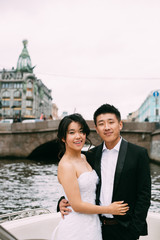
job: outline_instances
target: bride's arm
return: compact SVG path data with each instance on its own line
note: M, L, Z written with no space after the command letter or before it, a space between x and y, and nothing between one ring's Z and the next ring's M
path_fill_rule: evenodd
M77 178L75 169L74 168L71 164L67 163L63 164L58 165L58 177L59 181L62 185L66 194L70 204L74 211L77 212L89 214L99 214L106 213L116 215L125 215L127 210L128 210L128 206L127 204L123 204L123 201L115 202L111 204L108 206L100 206L88 203L81 200L80 192Z

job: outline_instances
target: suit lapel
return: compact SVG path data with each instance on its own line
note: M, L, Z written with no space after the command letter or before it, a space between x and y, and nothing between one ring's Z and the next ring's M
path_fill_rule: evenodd
M97 150L95 155L95 159L94 166L97 173L100 179L101 179L101 158L102 154L103 142L101 145L97 147Z
M113 195L113 197L117 189L118 183L119 182L122 171L124 164L126 156L127 151L128 143L126 140L122 139L122 140L119 152L117 163L115 174L114 182Z
M101 187L101 160L102 154L103 142L102 144L98 146L95 153L94 164L94 168L97 173L97 174L99 177L99 182L97 186L96 193L96 202L98 206L99 204L100 191Z

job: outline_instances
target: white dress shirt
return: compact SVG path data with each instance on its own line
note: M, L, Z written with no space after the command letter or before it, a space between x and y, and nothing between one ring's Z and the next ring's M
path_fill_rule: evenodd
M119 151L122 138L120 140L114 148L110 150L106 147L105 143L104 143L102 152L101 167L101 180L102 178L100 197L100 205L106 206L111 204L112 200L113 191L114 179L117 162L118 156ZM109 214L102 214L108 218L113 218L113 215Z

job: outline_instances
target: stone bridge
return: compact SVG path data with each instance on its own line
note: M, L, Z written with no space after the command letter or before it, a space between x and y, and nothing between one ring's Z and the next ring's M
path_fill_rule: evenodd
M59 123L59 120L48 120L43 122L27 123L12 123L14 124L2 123L0 125L0 158L27 158L40 159L40 158L44 160L51 159L57 160L58 152L59 152L58 145L56 141L57 131ZM147 148L150 156L152 159L160 161L160 131L159 126L155 123L143 122L145 123L128 122L124 122L123 130L121 131L121 135L127 140L138 145L143 146ZM93 121L87 121L88 124L91 130L90 137L92 144L96 146L101 143L101 139L97 134L95 130Z

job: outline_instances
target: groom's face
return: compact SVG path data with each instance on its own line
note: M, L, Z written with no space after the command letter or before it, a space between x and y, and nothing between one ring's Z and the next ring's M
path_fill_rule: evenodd
M107 148L110 149L114 148L114 147L118 142L120 139L120 131L122 128L122 121L118 121L118 120L115 114L110 113L106 113L104 114L99 114L101 115L97 116L96 123L96 130L99 135L105 143Z

